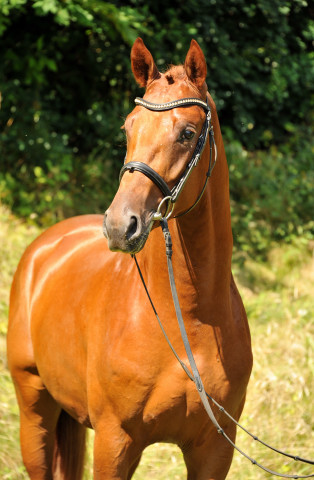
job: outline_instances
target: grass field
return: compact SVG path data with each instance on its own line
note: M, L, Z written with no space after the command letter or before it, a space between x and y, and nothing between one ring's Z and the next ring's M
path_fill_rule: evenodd
M253 342L254 366L244 412L241 419L242 424L265 441L277 447L307 458L314 458L314 311L313 292L314 270L313 245L302 239L292 245L274 246L269 255L268 261L262 264L248 259L242 269L234 264L234 272L248 312ZM0 480L20 480L28 478L20 457L18 434L18 410L12 385L6 365L5 340L7 320L9 288L15 268L24 249L39 232L39 228L22 223L0 205ZM145 451L140 465L135 475L135 480L184 480L185 469L180 451L173 445L159 444L150 447ZM240 432L236 443L251 456L271 468L285 473L314 474L314 467L297 464L266 450ZM259 480L271 477L236 453L227 480ZM85 479L92 479L91 439L88 450Z

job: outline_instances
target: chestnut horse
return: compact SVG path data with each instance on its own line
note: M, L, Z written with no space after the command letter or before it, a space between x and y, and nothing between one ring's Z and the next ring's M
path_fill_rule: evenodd
M90 215L68 219L52 227L35 240L22 257L12 284L8 338L8 359L20 410L20 436L23 459L31 480L58 479L79 480L82 476L86 427L94 429L94 479L126 480L131 478L146 447L156 442L172 442L182 449L189 480L221 480L226 478L232 460L233 448L217 431L204 409L194 383L188 378L170 349L157 322L130 253L135 253L148 289L170 340L183 362L187 359L177 322L169 285L163 235L155 214L164 195L158 186L139 170L125 171L113 202L106 213L103 227L108 244L103 237L101 215ZM173 266L181 308L192 351L206 391L238 420L243 408L252 362L250 336L245 311L231 272L232 239L227 164L216 109L205 84L206 62L200 46L193 39L183 66L172 66L165 74L159 73L152 56L141 39L137 39L131 51L132 71L138 84L146 88L144 100L159 104L192 97L207 102L211 109L213 130L217 151L217 164L200 200L191 212L184 214L198 197L204 185L210 154L208 139L198 164L189 177L176 203L169 224L173 242ZM126 162L142 161L159 174L171 189L178 181L192 156L205 120L205 110L196 104L155 112L138 104L126 119L127 151ZM213 405L214 415L228 436L234 441L237 427Z

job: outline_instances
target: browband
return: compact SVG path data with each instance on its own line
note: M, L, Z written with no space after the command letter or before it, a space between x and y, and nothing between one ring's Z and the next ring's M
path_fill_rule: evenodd
M202 107L206 112L210 111L208 104L202 100L198 98L184 98L165 103L158 104L150 102L140 97L135 97L135 104L142 106L150 110L155 111L164 111L169 110L180 107L186 107L196 105Z

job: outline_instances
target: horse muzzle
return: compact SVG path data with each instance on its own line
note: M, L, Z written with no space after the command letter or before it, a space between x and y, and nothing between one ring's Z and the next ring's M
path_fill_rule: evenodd
M103 224L103 232L108 241L108 246L111 251L115 252L119 251L125 253L134 254L140 251L144 246L153 224L153 220L152 215L146 220L141 216L129 210L125 211L123 215L120 218L115 216L113 209L110 208L105 212Z

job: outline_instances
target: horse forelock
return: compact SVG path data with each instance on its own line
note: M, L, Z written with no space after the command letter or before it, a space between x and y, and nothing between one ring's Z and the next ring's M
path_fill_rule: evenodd
M166 77L167 78L171 77L174 81L179 80L185 79L187 76L183 65L170 65L168 69L164 74Z
M162 77L166 80L168 85L172 85L183 81L183 82L187 83L190 88L197 94L202 96L206 95L207 87L205 83L200 89L192 82L189 79L187 75L185 70L184 65L170 65L168 69L164 73Z

